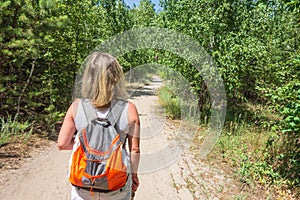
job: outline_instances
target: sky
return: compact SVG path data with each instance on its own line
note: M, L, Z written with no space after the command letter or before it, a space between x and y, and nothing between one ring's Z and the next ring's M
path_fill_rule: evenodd
M125 0L126 4L130 6L131 8L135 3L135 5L139 5L140 0ZM159 0L151 0L151 2L155 4L155 9L157 12L158 8L159 10L160 8L158 4L159 4Z

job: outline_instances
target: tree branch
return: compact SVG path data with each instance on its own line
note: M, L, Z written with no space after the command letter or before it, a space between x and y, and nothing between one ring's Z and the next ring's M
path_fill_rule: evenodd
M20 112L20 105L21 99L24 93L30 82L31 77L32 77L35 66L35 62L36 60L35 58L32 62L31 69L30 73L25 85L24 86L18 98L17 106L17 110L16 114L14 118L14 120L16 120Z

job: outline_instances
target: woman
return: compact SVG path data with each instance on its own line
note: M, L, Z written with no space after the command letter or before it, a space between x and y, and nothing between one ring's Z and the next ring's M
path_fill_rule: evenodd
M95 109L99 117L105 117L110 109L112 101L116 98L125 100L127 96L125 88L123 71L116 58L106 53L94 52L88 58L85 66L85 70L83 75L81 93L83 98L89 99L89 100ZM125 141L127 137L130 154L130 158L131 174L122 190L107 192L93 191L94 196L88 191L72 185L71 199L125 199L129 199L132 191L135 192L139 185L139 180L137 174L140 156L140 150L139 145L140 139L140 123L138 113L135 105L131 102L127 102L117 123L121 136ZM59 133L57 146L59 150L70 150L78 146L79 140L74 135L77 131L86 126L86 122L79 121L76 115L80 99L76 99L70 106L66 114L63 124Z

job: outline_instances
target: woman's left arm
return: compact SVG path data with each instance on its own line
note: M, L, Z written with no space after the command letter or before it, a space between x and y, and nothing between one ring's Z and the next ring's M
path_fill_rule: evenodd
M57 146L59 150L72 150L74 144L74 140L73 137L76 130L75 124L74 121L74 117L75 109L74 111L75 105L74 107L75 102L76 104L79 102L75 101L74 101L69 108L66 114L60 131L58 137Z

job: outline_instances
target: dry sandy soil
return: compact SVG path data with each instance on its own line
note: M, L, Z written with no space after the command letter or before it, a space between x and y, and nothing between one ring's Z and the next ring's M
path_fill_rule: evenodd
M163 111L159 105L155 92L162 84L159 80L155 79L151 84L137 90L132 93L131 101L135 103L138 109L141 120L141 141L142 157L140 167L140 186L136 194L135 200L173 200L180 199L184 200L195 199L248 199L249 197L243 191L244 187L238 182L233 179L230 170L223 166L213 167L209 165L204 161L198 160L192 152L186 151L176 158L171 160L163 154L164 149L168 148L170 143L173 143L176 138L174 135L180 125L180 121L169 120L163 117ZM17 199L27 200L66 199L70 199L70 186L67 180L68 161L70 155L70 151L57 151L55 142L51 141L47 145L43 145L39 148L35 148L23 161L21 167L13 167L9 169L2 168L0 174L0 199L16 200ZM251 199L261 199L252 197Z

